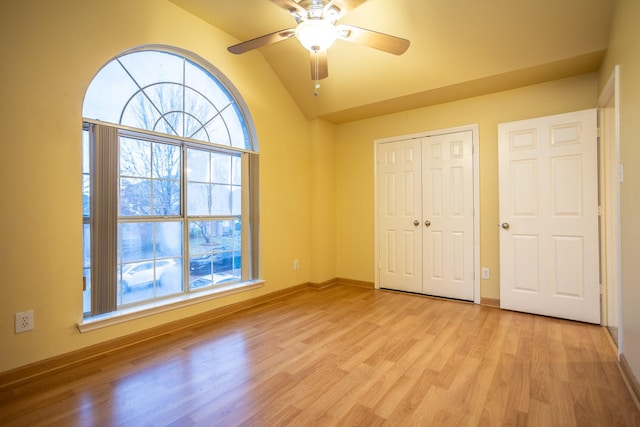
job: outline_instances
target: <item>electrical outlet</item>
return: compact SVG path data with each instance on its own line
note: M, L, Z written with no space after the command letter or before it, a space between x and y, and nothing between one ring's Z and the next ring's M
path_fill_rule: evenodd
M490 269L488 268L482 268L482 279L486 280L490 279Z
M299 261L298 259L294 259L293 262L293 268L294 270L298 270L299 268Z
M15 313L15 334L26 332L34 329L34 314L33 310L27 310L29 311Z

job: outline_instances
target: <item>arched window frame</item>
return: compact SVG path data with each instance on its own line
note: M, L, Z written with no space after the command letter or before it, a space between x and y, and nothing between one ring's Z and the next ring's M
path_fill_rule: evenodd
M97 73L87 91L83 112L83 198L90 201L84 204L84 265L85 281L89 283L84 292L84 312L85 324L107 313L144 311L148 308L176 304L183 305L186 300L196 300L252 288L260 284L258 254L258 162L256 133L248 108L234 85L215 67L200 57L184 50L167 46L151 45L128 50L110 61ZM220 89L219 100L227 96L230 101L220 109L209 99L208 109L195 113L187 109L166 111L150 102L158 113L152 130L126 125L125 112L136 95L130 96L124 104L118 120L101 120L100 115L86 114L87 99L94 95L92 86L106 67L132 55L149 52L171 55L196 70L202 70ZM121 144L151 148L151 152L171 151L179 164L179 173L173 178L179 199L169 212L124 210L121 205L125 180L147 182L155 190L155 184L172 180L153 172L146 180L124 175L121 164L129 162L121 150ZM127 300L124 296L124 268L136 267L140 269L148 262L154 269L153 296ZM127 227L132 229L148 227L152 229L153 241L139 244L155 247L145 259L136 260L126 259L123 236ZM228 188L229 210L218 209L213 201L204 211L194 205L188 194L199 185L209 194L215 188ZM160 286L159 273L161 265L169 262L182 272L175 283L181 282L181 292L154 291ZM196 123L201 129L193 134L183 131L189 127L184 124L181 131L160 129L155 125L166 120L166 114L182 115L181 123ZM191 156L209 157L210 179L203 184L199 178L191 178ZM199 236L205 236L205 229L220 240L231 240L232 249L204 249L196 241ZM184 95L188 90L197 95L198 90L184 84L162 81L138 86L137 96L143 95L151 102L152 95L142 92L157 85L168 84L178 87ZM226 119L235 124L235 128L226 127L227 137L219 137L222 126L205 129L206 123L197 115L203 111L222 124ZM206 258L212 262L208 281L193 275L194 261ZM172 252L158 242L159 229L179 229L173 239ZM227 268L215 262L215 258L231 253L231 274L221 275L217 269ZM221 161L232 168L230 173L225 166L219 174L225 176L226 184L216 181L216 165ZM237 123L241 123L243 144L239 143ZM221 116L225 109L231 109L234 115ZM218 283L216 277L232 276ZM187 96L182 97L182 105L187 106ZM225 232L234 238L221 237ZM201 229L193 224L206 224Z

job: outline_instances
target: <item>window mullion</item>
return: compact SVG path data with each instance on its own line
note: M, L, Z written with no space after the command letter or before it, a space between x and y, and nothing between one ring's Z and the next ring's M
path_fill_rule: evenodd
M182 235L183 239L183 270L182 268L184 292L188 294L191 290L189 284L190 273L189 272L190 258L189 235L189 219L187 215L187 199L188 195L187 176L187 146L183 145L181 149L181 172L180 183L181 188L180 197L180 211L183 227L183 231Z

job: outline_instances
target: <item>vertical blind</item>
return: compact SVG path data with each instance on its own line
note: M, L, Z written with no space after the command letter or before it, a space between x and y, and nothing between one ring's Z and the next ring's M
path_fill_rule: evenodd
M119 136L117 128L94 124L90 125L92 171L91 184L91 209L90 213L91 253L91 281L92 285L91 300L91 314L95 315L115 311L117 307L117 230L118 208L118 186Z

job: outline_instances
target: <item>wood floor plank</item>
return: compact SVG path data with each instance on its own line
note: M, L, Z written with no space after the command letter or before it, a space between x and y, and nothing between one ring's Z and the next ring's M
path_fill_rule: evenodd
M5 426L300 426L392 425L443 426L640 426L640 414L627 391L618 368L616 355L601 326L529 315L461 302L348 286L335 286L316 291L302 291L190 327L174 331L51 374L33 378L11 389L4 389L0 398L0 425Z

